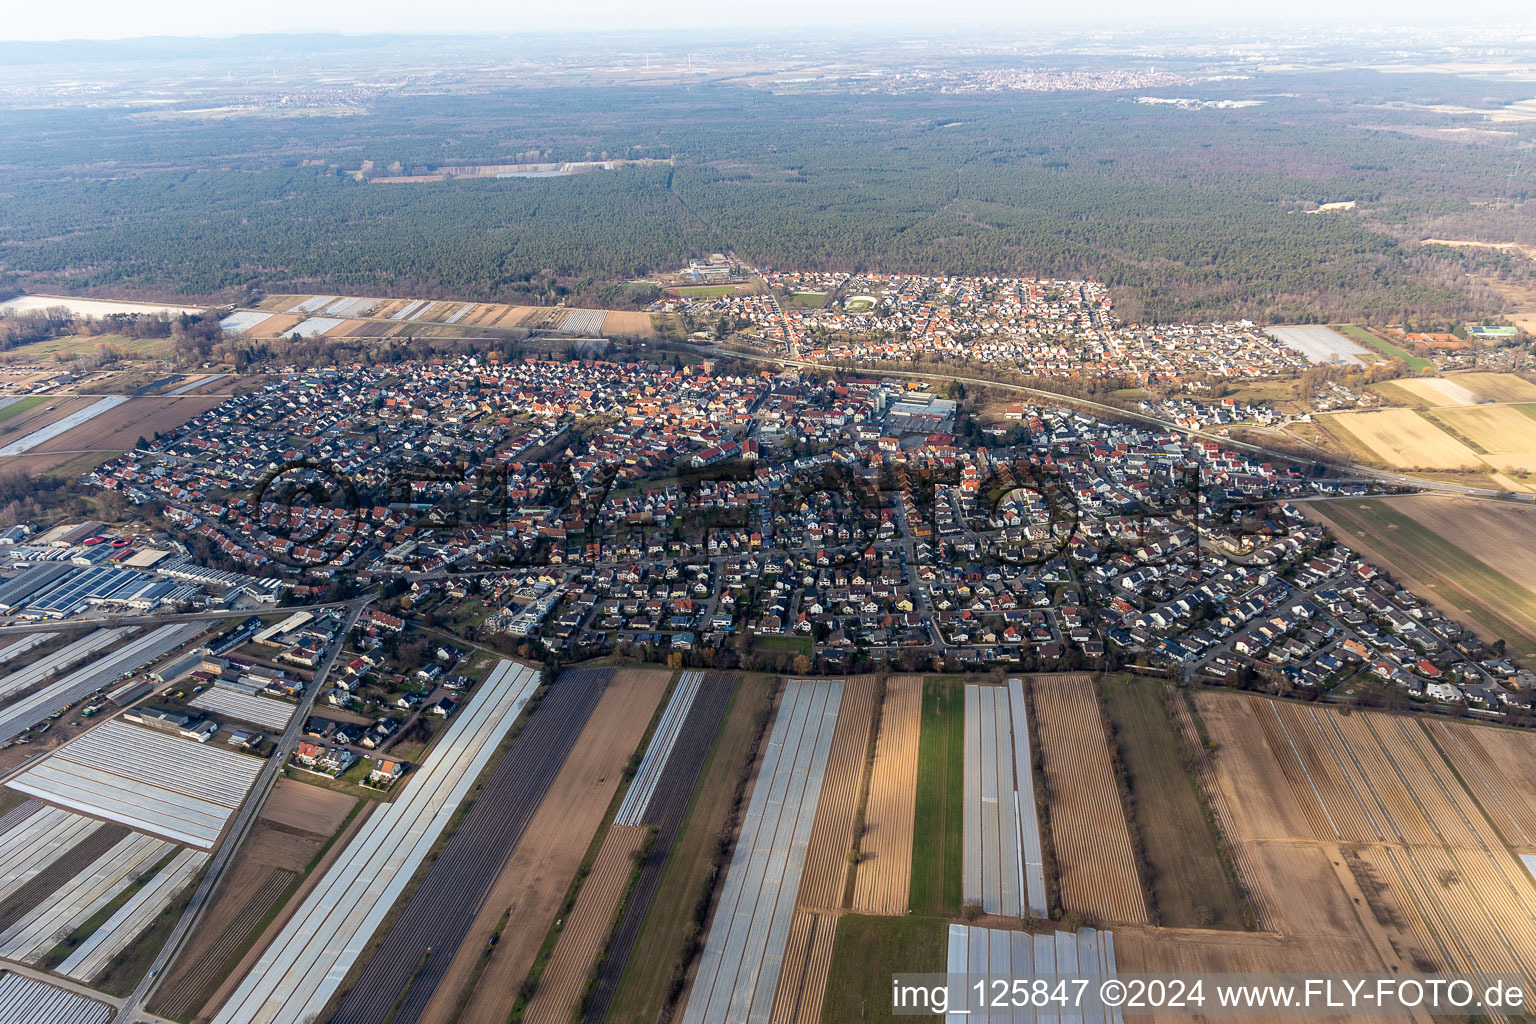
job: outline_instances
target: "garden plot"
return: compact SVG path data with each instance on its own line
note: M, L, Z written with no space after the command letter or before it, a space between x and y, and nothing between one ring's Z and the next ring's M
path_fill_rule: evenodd
M129 826L134 829L209 850L259 774L262 760L111 720L63 746L10 781L7 785L30 795Z
M842 697L842 683L824 680L789 680L779 708L709 931L684 1015L683 1024L745 1024L750 1020L766 1020L772 1010L805 858Z
M293 1024L310 1019L326 1004L442 831L539 684L538 670L504 660L469 698L397 798L372 815L315 886L214 1019L222 1024Z
M7 972L0 979L0 1024L107 1024L115 1011L107 1004L29 977Z
M184 848L160 874L136 892L99 928L80 944L58 967L58 972L86 982L98 974L141 933L149 926L183 889L195 879L207 859L207 854Z
M47 899L0 933L0 957L34 965L57 945L150 870L173 848L173 844L146 835L131 833L102 854Z
M281 730L286 727L296 710L295 706L276 699L253 695L215 684L191 700L189 706L227 716L272 730Z

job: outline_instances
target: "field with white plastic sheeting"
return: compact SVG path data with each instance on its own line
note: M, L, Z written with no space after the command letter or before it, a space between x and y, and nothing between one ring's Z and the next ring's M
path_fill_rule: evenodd
M309 296L286 312L304 314L316 312L335 301L339 297L331 295Z
M323 316L312 316L297 325L291 330L284 333L288 336L297 335L301 337L314 337L322 335L345 321L343 319Z
M131 631L102 629L87 633L72 643L0 679L0 699L35 685L56 672L72 666L83 658L109 645ZM50 637L55 634L34 634L17 643L30 641L37 637Z
M77 946L58 968L58 972L86 982L98 974L161 914L181 891L196 878L209 855L185 848L166 867L135 893L99 928Z
M106 1024L113 1015L113 1008L107 1004L35 979L8 972L0 977L0 1024Z
M130 833L79 872L46 900L19 918L0 934L0 957L35 965L59 943L115 899L165 857L174 847L171 843L146 835Z
M1037 1019L1033 1010L1015 1012L1013 1007L986 1009L972 985L987 978L986 992L994 999L999 995L993 981L1042 978L1054 989L1056 974L1064 979L1084 978L1090 981L1088 992L1098 992L1097 979L1109 979L1116 975L1113 934L1093 928L1035 934L950 923L949 927L946 972L953 976L969 976L960 985L968 999L965 1010L952 1010L945 1019L951 1024L1001 1024ZM1039 1020L1078 1020L1108 1024L1120 1024L1122 1017L1118 1009L1105 1012L1086 1008L1074 1015L1068 1011L1058 1011L1054 1002L1049 1010L1039 1015Z
M22 437L0 448L0 457L20 455L53 439L131 400L131 396L109 396L100 399Z
M45 632L26 635L7 642L0 646L0 666L7 665L57 636L56 633ZM0 696L7 692L4 682L0 682Z
M250 694L214 684L191 700L188 706L233 718L272 730L281 730L286 727L297 707L276 699Z
M12 702L0 711L0 741L7 740L44 720L56 711L158 659L188 641L206 628L204 624L194 622L164 625L131 640L105 655L49 684L32 694Z
M773 1005L810 837L842 697L842 681L794 679L786 685L706 940L682 1024L740 1024L769 1018Z
M1359 356L1372 354L1368 349L1346 336L1325 326L1308 325L1270 328L1266 332L1283 344L1306 357L1313 364L1365 365Z
M965 686L964 853L962 873L962 900L990 914L1019 918L1027 909L1031 916L1049 917L1035 799L1026 708L1021 680L1012 679L1007 687L969 685Z
M210 850L261 770L261 759L110 720L59 748L6 783L13 789L158 836Z
M274 314L262 311L239 311L223 318L220 322L220 326L227 334L238 335L251 330L272 317Z
M101 826L101 822L56 807L44 807L28 816L0 837L0 901L5 900L33 878L67 855L73 848Z
M684 672L679 680L644 755L640 766L614 820L614 825L629 826L640 825L683 724L687 717L704 677L701 671Z
M482 685L477 688L395 799L377 810L344 849L214 1019L221 1024L301 1024L323 1008L427 854L539 684L539 670L503 660Z
M23 295L0 304L0 313L22 313L64 307L75 317L103 317L116 314L143 314L166 313L173 315L198 313L202 308L148 303L60 296L36 295Z
M572 309L564 318L557 330L564 332L591 334L600 332L607 314L606 310L580 309Z

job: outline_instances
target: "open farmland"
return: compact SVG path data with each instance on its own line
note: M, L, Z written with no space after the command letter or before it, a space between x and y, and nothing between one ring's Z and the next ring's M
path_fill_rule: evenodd
M80 420L61 432L62 422L56 422L46 429L0 448L0 456L25 455L25 459L11 465L23 466L30 472L42 472L68 462L81 452L117 453L134 447L140 438L149 438L158 432L168 432L226 400L222 395L193 392L185 395L101 398L91 408L95 410L87 420Z
M1402 378L1373 385L1373 390L1380 391L1384 397L1396 398L1400 395L1411 404L1436 408L1477 404L1479 396L1454 379L1442 377L1427 378Z
M67 308L72 315L78 317L103 317L115 314L143 314L166 313L171 315L199 313L202 307L175 306L163 304L49 295L24 295L0 303L0 312L9 313L36 311L59 307Z
M0 1024L36 1024L45 1020L49 1024L105 1024L113 1018L114 1008L106 1003L12 972L5 972L0 978Z
M1327 327L1319 326L1290 326L1269 328L1266 332L1281 343L1306 357L1312 364L1364 365L1360 357L1370 355L1369 351L1354 340Z
M1457 374L1449 378L1458 385L1475 393L1479 400L1489 402L1526 403L1536 402L1536 384L1514 374L1504 373L1474 372Z
M1087 675L1035 676L1030 683L1042 751L1051 833L1056 853L1062 906L1103 920L1146 923L1148 914L1092 681Z
M1302 953L1289 940L1304 937L1310 963L1353 962L1361 969L1471 971L1528 973L1536 956L1536 884L1501 839L1420 721L1407 717L1286 703L1255 697L1208 693L1199 696L1199 708L1216 748L1214 763L1224 790L1240 796L1238 841L1249 847L1274 892L1286 894L1274 907L1282 941L1268 950L1269 961ZM1478 727L1457 725L1470 736Z
M92 405L95 399L65 394L51 394L40 396L28 396L2 412L9 413L0 417L0 439L5 442L5 449L16 445L35 434L41 434L51 425L59 422ZM32 398L42 398L44 402L33 402Z
M500 1024L507 1019L540 949L611 807L624 770L651 725L671 677L670 672L644 669L589 669L564 673L520 734L433 868L447 872L449 854L483 804L490 811L498 778L504 771L515 784L543 779L542 796L520 807L503 802L497 814L513 815L522 832L520 839L499 849L500 860L479 869L445 876L445 881L483 893L483 899L456 924L460 941L431 949L458 950L434 969L432 962L413 979L398 1018L453 1024ZM540 719L556 715L552 704L565 688L588 710L539 727ZM504 915L516 916L520 926L502 931L488 957L484 954ZM414 898L419 902L433 880L429 874ZM336 1022L348 1020L345 1000ZM372 962L385 954L389 939ZM412 917L408 906L399 921Z
M1379 460L1394 469L1452 469L1483 468L1484 464L1476 452L1411 409L1383 409L1368 412L1327 414L1318 417L1318 422L1331 432L1341 432L1361 444Z
M720 835L734 829L738 791L745 787L761 746L759 731L771 718L774 689L773 677L758 674L743 677L731 687L731 677L712 673L705 682L718 682L719 690L734 689L725 708L713 713L724 718L712 733L704 721L708 702L698 699L684 732L699 737L698 753L671 761L657 794L670 793L666 804L657 807L658 835L650 858L615 934L613 949L583 1020L588 1024L651 1024L671 1005L673 977L692 960L697 929L693 909L716 891L716 857ZM665 856L662 852L668 833L664 823L675 814L679 820ZM690 775L697 778L696 788L683 789Z
M867 757L876 682L872 676L854 676L843 681L837 727L833 737L805 859L804 871L796 903L807 909L834 910L842 907L850 865L849 855L855 846L855 817Z
M772 1011L797 893L842 697L842 683L828 680L789 680L786 687L713 918L682 1019L687 1024L745 1024L750 1018L765 1019Z
M299 876L319 867L316 862L329 843L345 841L344 824L350 820L356 825L358 798L284 778L279 778L230 866L221 879L210 904L197 923L152 999L151 1008L162 1014L185 1019L210 1002L221 987L228 990L240 979L237 967L268 918L277 913L273 928L282 928L280 907L300 888ZM363 801L363 812L375 806L373 801Z
M209 855L190 849L184 849L140 888L104 923L76 947L58 966L58 972L85 982L96 978L108 970L114 960L170 906L177 896L196 880Z
M923 683L920 676L894 676L888 679L866 806L865 827L861 842L852 903L853 910L866 913L897 915L907 912L914 832L914 810Z
M397 798L372 815L222 1007L214 1019L229 1024L281 1021L296 1024L320 1011L439 836L497 747L497 741L517 718L538 685L536 670L503 660L469 698Z
M1108 674L1098 680L1114 730L1113 739L1127 775L1137 829L1150 869L1150 882L1160 924L1170 927L1243 927L1244 908L1219 851L1220 838L1208 822L1199 794L1186 768L1188 752L1174 726L1161 695L1162 680Z
M1020 810L1033 808L1019 799L1015 779L1015 748L1011 724L1011 701L1007 690L993 686L966 685L965 692L965 825L963 895L965 903L993 915L1020 917L1029 902L1021 847Z
M554 947L549 964L539 981L539 987L523 1015L528 1024L567 1024L580 1003L583 989L609 931L617 905L635 869L635 858L643 849L649 830L638 826L616 824L611 827L581 888L579 895Z
M1425 496L1396 498L1333 501L1308 505L1307 514L1327 520L1344 541L1383 565L1446 614L1465 622L1489 643L1505 639L1510 655L1536 657L1536 585L1530 584L1533 558L1527 541L1536 513L1527 508Z
M1536 737L1527 731L1477 726L1435 718L1426 720L1425 725L1433 739L1509 846L1526 851L1536 850Z
M1481 450L1485 462L1495 470L1525 472L1536 471L1536 405L1480 405L1467 407L1439 409L1429 415L1469 440Z
M639 337L646 338L653 337L655 333L653 320L651 314L642 312L613 311L608 313L602 323L601 334L622 337Z
M992 994L990 979L1058 975L1091 979L1116 977L1117 971L1114 938L1110 932L1089 927L1073 931L1059 930L1034 934L952 923L948 927L946 969L949 975L969 975L963 986L969 999L963 1020L1007 1024L1016 1018L1009 1012L987 1012L986 1006L971 988L970 978L989 979L987 993ZM1122 1017L1117 1010L1108 1014L1110 1024L1118 1024Z
M912 912L936 915L957 915L961 912L964 821L965 707L964 687L932 679L924 684L914 811L914 832L926 840L913 846L909 901Z

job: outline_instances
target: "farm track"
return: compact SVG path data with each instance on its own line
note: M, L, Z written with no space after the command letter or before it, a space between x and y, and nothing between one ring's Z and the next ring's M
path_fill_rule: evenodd
M850 868L849 854L853 848L857 804L868 748L875 692L874 676L857 676L846 679L843 696L805 861L805 866L797 901L797 907L820 910L835 910L841 908Z
M791 926L779 982L769 1024L820 1024L828 981L838 916L797 908Z
M584 1024L600 1024L605 1019L643 925L690 804L698 779L736 688L736 677L719 672L706 675L641 820L657 829L652 848L614 930L611 945L583 1015Z
M922 698L921 676L892 676L888 681L866 808L866 829L861 841L860 858L856 871L852 908L859 912L884 915L902 915L908 910L915 817L915 795Z
M616 909L633 872L633 855L642 849L649 832L647 827L614 825L610 829L581 888L576 902L555 945L549 964L540 979L538 988L522 1018L529 1024L568 1024L578 1006L594 965L610 932Z
M1187 747L1194 752L1195 775L1227 846L1231 852L1233 863L1254 914L1256 927L1263 931L1274 931L1274 919L1270 907L1272 898L1264 875L1256 866L1237 826L1236 819L1220 785L1218 776L1203 742L1189 706L1181 694L1175 693L1172 701L1175 721Z
M93 830L0 901L0 931L9 928L27 912L40 905L71 878L104 854L129 834L129 830L121 825L107 824Z
M1092 680L1086 675L1035 677L1032 684L1050 806L1051 831L1057 856L1062 906L1108 921L1147 924L1148 915Z
M284 891L299 877L296 871L274 868L266 880L214 942L200 957L168 1000L156 1009L158 1013L175 1018L188 1018L199 1008L193 1002L214 987L218 979L226 974L239 954L240 949L250 937L258 924L274 906Z
M539 806L601 696L610 674L602 669L567 673L550 689L500 762L353 986L342 999L333 1020L336 1024L374 1024L388 1019L398 1024L415 1021L431 999L489 888Z

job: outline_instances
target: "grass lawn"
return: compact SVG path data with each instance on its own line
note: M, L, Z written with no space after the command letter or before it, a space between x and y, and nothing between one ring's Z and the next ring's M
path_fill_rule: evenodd
M826 300L827 294L822 292L797 292L790 296L791 304L804 307L818 308L823 306Z
M173 342L168 338L132 339L122 335L106 334L95 336L66 336L49 339L13 349L14 353L30 359L40 359L54 355L73 356L91 353L104 346L130 357L145 358L166 358L173 352Z
M1344 543L1357 544L1357 531L1364 531L1370 542L1400 575L1412 576L1422 583L1442 583L1442 595L1492 635L1508 639L1512 654L1536 651L1536 593L1380 500L1350 500L1324 503L1318 510L1339 527Z
M754 647L759 650L766 651L803 653L808 656L812 654L813 648L813 642L810 637L796 636L756 636L754 640Z
M1158 692L1161 682L1117 674L1105 677L1100 684L1116 733L1115 738L1135 799L1137 824L1148 861L1152 865L1154 891L1162 925L1170 927L1198 927L1243 928L1244 918L1240 897L1229 878L1217 846L1220 840L1201 804L1201 798L1186 767L1182 742Z
M741 680L711 752L702 769L699 782L610 1009L608 1024L654 1024L668 997L673 973L694 928L694 910L702 894L720 880L711 877L715 845L724 831L738 783L750 765L749 758L758 715L766 710L773 677L765 675L746 675Z
M947 922L937 917L871 917L850 915L839 918L822 1018L823 1024L854 1024L865 1021L887 1021L895 1019L891 1010L891 973L944 973L947 955Z
M961 902L961 868L963 852L964 692L962 684L929 680L924 685L915 804L915 833L909 903L913 913L946 916L958 915Z
M738 285L725 285L699 286L685 286L677 289L680 295L691 298L708 297L715 297L738 293Z
M1416 372L1420 371L1433 365L1431 360L1414 356L1405 350L1368 330L1355 325L1341 325L1334 329L1365 346L1404 363Z
M5 407L0 409L0 422L26 412L57 396L49 395L32 395L21 397Z

